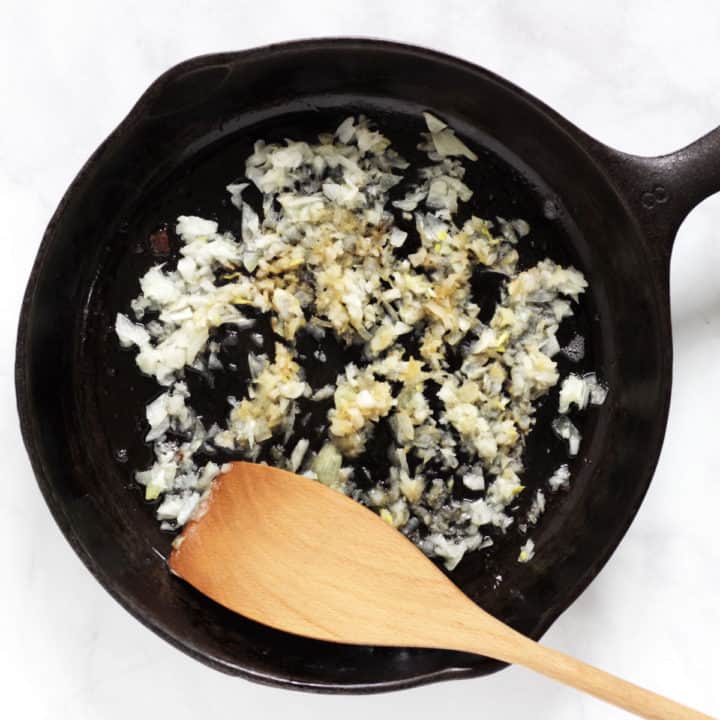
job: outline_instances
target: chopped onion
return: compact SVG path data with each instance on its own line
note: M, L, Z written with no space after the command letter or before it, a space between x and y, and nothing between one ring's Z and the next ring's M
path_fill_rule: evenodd
M296 472L300 467L309 446L309 439L303 438L298 441L290 457L289 468L292 472Z
M548 483L552 491L555 492L562 488L566 488L569 486L570 476L570 472L567 464L563 464L554 472L548 480Z
M119 312L116 316L115 330L122 347L129 347L135 345L141 347L148 344L150 339L150 335L143 326L132 322L124 315Z
M535 545L532 540L528 539L521 549L518 558L518 562L522 563L526 563L533 559L535 552Z
M505 531L515 520L517 498L523 491L523 448L534 423L536 402L559 382L557 333L587 285L582 273L547 259L521 270L519 251L531 228L521 219L489 221L472 215L459 227L456 212L472 196L462 160L478 158L443 121L426 112L427 130L419 147L427 154L427 164L407 174L413 180L393 202L389 192L404 179L407 163L366 117L347 117L333 133L320 134L316 142L256 143L244 169L248 181L227 185L231 203L239 209L240 238L219 230L217 221L180 215L175 226L181 241L177 262L154 266L141 279L141 295L130 304L139 324L119 314L115 330L123 347L137 346L136 365L165 389L145 410L155 461L135 476L149 499L159 499L158 519L172 530L194 516L219 469L218 463L199 463L197 454L227 451L244 460L269 462L314 478L375 508L383 518L452 570L465 554L493 543L479 529L488 525ZM245 331L238 349L247 354L248 375L228 402L227 418L206 430L182 381L189 368L201 372L211 388L216 370L235 374L243 364L224 357L215 329L224 324ZM561 412L604 401L605 388L594 376L570 375L560 389ZM388 465L382 477L355 462L374 442L380 423L389 431ZM352 358L332 381L313 391L305 378L305 367L324 364L337 355L336 346ZM477 272L490 271L502 280L490 319L471 290ZM564 414L552 424L573 455L579 451L580 433ZM546 495L537 490L522 527L540 522ZM263 197L257 208L242 200L251 182ZM548 481L551 489L568 481L560 468ZM322 446L317 454L310 453L311 430ZM400 227L401 217L417 229L410 235ZM305 403L329 401L309 414ZM457 486L477 495L459 498ZM534 546L525 544L525 556L531 558ZM313 425L321 408L328 415ZM427 400L437 387L437 403Z
M568 442L568 453L571 458L578 454L581 440L581 434L577 428L567 416L562 415L553 420L552 429L558 437Z

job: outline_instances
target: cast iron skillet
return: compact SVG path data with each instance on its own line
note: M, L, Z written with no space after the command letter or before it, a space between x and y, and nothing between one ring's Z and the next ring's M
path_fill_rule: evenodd
M333 645L289 636L233 615L169 575L164 562L171 537L161 532L132 479L132 469L149 462L150 451L141 443L143 406L158 388L135 373L131 353L118 352L112 329L113 318L137 292L137 276L154 261L145 241L152 229L184 212L215 216L226 229L237 229L237 214L223 199L223 186L243 173L243 160L255 138L307 138L331 128L349 113L366 112L411 157L424 109L447 120L482 156L469 173L469 183L476 191L470 208L483 216L524 217L534 229L522 258L526 264L546 255L581 267L592 285L564 339L580 331L589 350L581 363L561 368L596 369L610 385L608 401L584 417L582 454L573 463L573 491L554 497L534 536L538 557L526 566L515 562L520 538L515 531L487 551L466 557L452 578L489 612L537 639L600 571L628 528L650 483L663 440L670 395L672 350L668 285L670 251L677 228L692 207L720 187L720 129L672 155L656 158L633 157L602 146L522 90L474 65L425 49L372 40L336 39L287 43L241 52L199 57L176 66L160 77L77 175L47 228L27 289L21 314L17 351L16 380L22 432L39 483L56 521L92 573L125 608L170 643L213 667L259 681L304 689L361 692L400 688L448 678L486 674L502 666L485 659L447 652ZM547 431L557 400L551 397L542 409L526 455L528 485L536 488L565 457L562 444Z

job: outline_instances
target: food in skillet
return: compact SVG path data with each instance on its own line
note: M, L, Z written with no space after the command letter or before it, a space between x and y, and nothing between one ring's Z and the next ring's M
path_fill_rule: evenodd
M456 219L460 206L471 198L463 164L478 158L444 122L426 113L427 130L418 147L428 155L425 166L412 168L366 117L348 117L333 134L321 134L315 144L289 141L277 146L258 141L246 162L245 181L226 188L242 217L241 238L223 231L215 221L193 216L179 216L175 230L181 241L178 261L155 265L140 280L141 291L128 314L117 314L116 331L122 345L137 348L136 365L165 389L145 410L156 462L135 474L148 500L158 500L157 515L165 529L175 531L190 518L221 468L216 453L264 462L312 477L371 507L431 556L440 557L450 570L468 553L493 544L488 528L504 531L515 521L527 534L545 510L545 494L538 490L526 515L516 518L514 504L522 491L522 455L539 400L561 382L555 433L566 441L569 457L577 455L582 437L567 412L603 402L607 391L594 374L559 376L554 356L561 351L556 332L588 285L580 272L547 259L521 271L518 248L532 229L522 219ZM188 372L203 373L211 393L214 372L237 373L237 390L227 397L226 421L208 426L196 410L185 378ZM476 279L485 275L498 279L499 295L488 316L472 289ZM570 470L562 464L546 482L550 492L569 487ZM391 200L392 189L409 177L416 179L405 194ZM529 536L517 558L530 561L535 548ZM384 456L381 466L368 460L380 447ZM245 198L255 192L262 199L255 210ZM322 384L309 381L325 374Z

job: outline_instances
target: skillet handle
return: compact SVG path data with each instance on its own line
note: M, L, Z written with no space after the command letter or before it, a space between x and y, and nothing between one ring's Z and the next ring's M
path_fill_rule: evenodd
M669 255L678 229L691 210L706 198L720 190L720 126L689 145L673 153L656 157L642 157L611 151L608 158L610 170L631 206L632 211L643 225L647 236L659 242L661 248Z
M656 159L662 168L662 172L667 175L667 183L683 213L680 223L692 209L704 199L720 190L720 126L681 150Z

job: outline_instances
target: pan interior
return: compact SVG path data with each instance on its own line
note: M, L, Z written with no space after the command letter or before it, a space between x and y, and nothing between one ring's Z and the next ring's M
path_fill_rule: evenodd
M146 550L167 557L172 536L159 531L152 518L154 504L142 501L142 489L133 483L133 471L151 465L152 449L143 442L145 405L160 392L154 381L141 377L133 364L134 352L120 349L111 332L116 311L128 312L130 300L139 293L138 278L157 260L147 239L161 225L172 227L179 214L193 214L218 220L220 228L240 235L240 214L229 202L225 186L241 177L254 140L281 141L285 138L312 141L319 132L332 131L347 115L363 113L375 120L397 149L417 167L428 161L415 147L424 125L419 108L360 103L336 108L282 114L230 133L199 149L126 206L104 256L88 304L88 321L83 330L82 362L92 379L86 386L89 418L94 426L92 456L105 459L107 488L113 488L111 503L119 502L115 488L124 487L127 497L120 502L133 505L132 522L142 515L141 524L126 531L142 535ZM576 248L578 232L554 193L516 159L512 163L492 149L492 139L472 137L481 159L467 164L466 182L475 192L462 214L472 213L485 218L524 218L531 226L531 234L519 243L521 267L527 267L546 257L583 268ZM488 549L468 555L451 577L474 599L491 612L527 632L533 629L522 617L529 587L553 558L542 554L530 565L517 564L518 550L526 538L514 525ZM527 489L518 502L518 517L522 517L538 487L546 491L549 509L532 535L537 545L545 545L561 529L567 514L574 512L575 496L582 492L584 462L581 457L570 461L575 486L571 494L547 492L546 480L559 465L568 461L565 442L554 436L549 425L557 413L557 387L539 403L536 428L532 431L525 455ZM589 291L575 309L575 316L564 322L559 338L562 345L579 333L585 340L585 357L573 363L562 354L557 356L560 373L602 371L594 295ZM213 389L191 374L188 381L206 420L222 421L227 415L227 396L240 394L242 376L220 373ZM592 433L599 408L572 416L584 435ZM172 579L174 588L214 616L221 612ZM415 652L414 662L445 663L448 659ZM408 651L374 650L382 655L407 657ZM162 563L153 560L151 574L166 573ZM383 437L374 436L372 445L387 446ZM338 357L332 375L342 369L343 359ZM387 462L379 451L376 458L378 468ZM270 652L275 642L269 635L265 649ZM271 631L254 629L258 639ZM362 651L354 648L346 650L350 657ZM290 449L300 436L293 436L287 444ZM244 352L254 349L247 338ZM220 455L220 460L232 459L234 455ZM153 577L152 583L169 581Z

